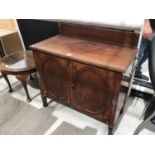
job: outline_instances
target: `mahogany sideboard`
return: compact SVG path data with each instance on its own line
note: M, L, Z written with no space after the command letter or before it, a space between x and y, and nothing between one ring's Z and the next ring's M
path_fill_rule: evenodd
M43 106L47 107L47 97L68 106L105 123L108 125L108 133L112 134L114 126L123 107L123 102L118 102L118 98L121 86L122 75L126 71L136 54L136 49L138 38L138 34L133 31L110 28L92 26L69 23L59 23L59 34L55 36L30 46L33 51L35 62L37 67Z

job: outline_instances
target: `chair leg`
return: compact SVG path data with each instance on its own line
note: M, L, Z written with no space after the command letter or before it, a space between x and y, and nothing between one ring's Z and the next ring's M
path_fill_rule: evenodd
M130 74L130 78L128 86L128 89L125 97L124 104L125 104L127 100L130 95L133 83L135 74L136 68L140 61L142 57L141 58L138 56L138 52L137 51L137 55L134 60L133 60Z
M149 123L151 119L155 116L155 112L153 112L149 117L138 126L134 133L134 135L138 135L140 131L144 128L145 128L145 125Z
M137 58L136 56L132 63L132 66L131 71L129 77L130 75L130 78L128 86L127 92L125 96L124 103L123 104L125 105L129 96L130 96L131 91L134 78L136 65L138 62Z
M143 121L137 128L134 133L134 135L138 135L141 130L145 128L145 126L148 122L150 120L146 121Z
M140 118L140 119L144 119L144 116L146 111L148 107L151 103L149 101L144 108L144 109Z
M6 74L2 73L1 73L4 78L6 81L9 87L9 92L12 92L13 91L10 83L8 78Z

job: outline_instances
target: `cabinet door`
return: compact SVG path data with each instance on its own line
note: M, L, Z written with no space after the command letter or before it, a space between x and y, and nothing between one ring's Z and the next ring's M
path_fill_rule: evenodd
M98 119L103 121L106 122L108 118L108 110L109 106L108 105L111 101L111 96L112 96L110 88L108 82L108 77L109 73L106 71L94 68L95 67L88 66L80 63L72 62L71 65L72 82L71 101L72 105L73 103L74 108L79 110Z
M69 103L70 86L69 69L69 63L67 60L46 54L41 53L39 52L35 52L35 57L37 60L37 67L39 72L40 80L41 92L46 96L51 98L56 101L67 104Z

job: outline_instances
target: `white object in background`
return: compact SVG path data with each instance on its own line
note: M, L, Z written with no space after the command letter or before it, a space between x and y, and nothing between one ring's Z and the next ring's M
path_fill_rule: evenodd
M48 19L48 21L66 22L70 23L74 23L86 25L96 26L100 26L114 28L123 29L139 31L139 33L141 28L143 24L143 22L145 20L141 19L133 19L135 18L129 19L114 19L116 18L110 19L99 18L95 19L97 18L81 19L71 19L67 18L69 19Z

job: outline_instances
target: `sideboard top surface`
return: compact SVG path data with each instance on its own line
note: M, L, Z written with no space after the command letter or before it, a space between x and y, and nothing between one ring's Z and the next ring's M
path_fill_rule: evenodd
M43 51L47 53L69 59L69 60L73 60L91 65L114 71L121 72L125 72L136 54L136 48L132 48L107 44L93 41L89 41L81 39L74 38L61 35L58 35L40 42L35 44L31 46L31 49L36 50Z

